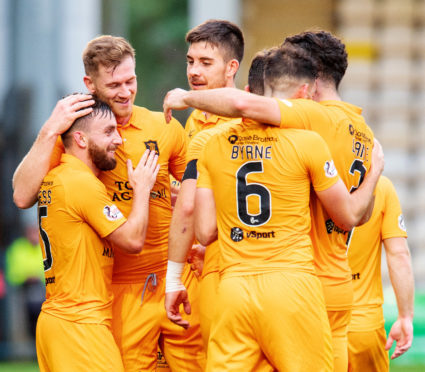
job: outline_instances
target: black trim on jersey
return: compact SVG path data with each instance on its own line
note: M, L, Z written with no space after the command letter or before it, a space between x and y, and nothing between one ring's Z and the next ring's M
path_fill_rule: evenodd
M197 159L193 159L187 164L182 180L182 182L187 179L197 179Z

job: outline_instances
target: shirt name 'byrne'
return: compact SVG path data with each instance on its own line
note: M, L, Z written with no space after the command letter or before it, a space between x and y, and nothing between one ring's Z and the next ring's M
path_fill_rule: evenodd
M271 152L272 146L254 145L232 145L231 159L240 159L244 160L257 159L272 159Z

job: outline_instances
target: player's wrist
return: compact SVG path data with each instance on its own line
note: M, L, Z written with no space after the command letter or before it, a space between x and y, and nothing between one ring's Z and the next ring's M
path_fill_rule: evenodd
M49 121L47 121L42 127L38 135L38 140L41 141L56 141L57 138L60 134L55 129Z
M166 278L165 293L180 291L186 289L181 281L181 277L184 269L185 263L176 262L174 261L168 260Z

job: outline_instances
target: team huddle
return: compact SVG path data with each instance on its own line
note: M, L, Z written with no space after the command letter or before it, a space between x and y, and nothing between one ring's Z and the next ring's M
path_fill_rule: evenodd
M383 150L356 106L341 100L337 89L348 65L344 43L327 31L309 31L286 38L281 45L260 52L252 59L246 91L236 89L234 80L245 51L242 31L232 22L211 19L188 31L187 76L191 90L174 89L165 96L163 114L133 105L137 90L134 50L125 38L103 35L90 41L83 53L84 82L90 94L73 94L59 101L30 150L16 170L13 181L15 204L24 209L38 202L40 239L46 280L46 298L37 323L36 342L38 363L42 372L83 371L389 371L388 349L396 341L393 359L408 351L413 339L413 276L401 207L391 181L381 175L384 168ZM390 276L397 301L399 316L386 337L382 307L383 300L380 264L382 242L385 248ZM184 128L172 116L172 110L194 108Z

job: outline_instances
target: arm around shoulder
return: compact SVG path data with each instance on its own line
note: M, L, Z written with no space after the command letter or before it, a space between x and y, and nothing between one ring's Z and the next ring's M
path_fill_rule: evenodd
M42 180L50 169L50 159L56 142L59 135L67 130L73 123L78 118L88 114L92 111L91 106L94 102L91 95L83 94L74 94L64 98L57 103L50 117L44 124L40 131L38 136L30 150L18 166L14 174L12 183L13 187L13 198L16 205L20 208L29 208L37 201L37 194L40 188Z

